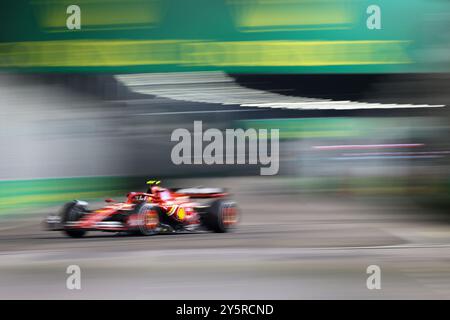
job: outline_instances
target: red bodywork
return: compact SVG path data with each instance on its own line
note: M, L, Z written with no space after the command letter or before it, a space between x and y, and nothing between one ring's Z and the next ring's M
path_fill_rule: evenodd
M144 202L157 206L168 216L176 221L185 225L199 224L199 216L196 208L200 204L191 200L197 198L219 198L227 196L227 193L220 193L198 194L192 193L186 194L166 189L158 188L160 189L151 193L141 192L130 192L125 202L116 202L110 198L106 200L109 204L100 209L95 210L86 214L79 220L66 227L77 229L109 231L125 231L137 228L142 221L134 211L136 206ZM125 214L126 218L120 223L103 222L118 214Z

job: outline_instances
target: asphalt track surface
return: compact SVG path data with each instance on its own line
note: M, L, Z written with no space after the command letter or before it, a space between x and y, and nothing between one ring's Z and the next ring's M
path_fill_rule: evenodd
M27 217L3 219L0 229L0 299L277 299L413 299L450 298L450 224L404 200L356 198L350 195L308 195L288 192L282 188L258 188L260 179L225 178L216 182L223 186L232 187L243 213L241 224L234 232L225 234L202 233L194 234L159 235L150 237L126 236L104 233L91 233L83 239L70 239L58 232L45 232L40 224L46 212L55 208L45 209ZM366 268L370 265L378 265L381 269L381 290L369 290L366 285L367 275ZM66 286L68 265L78 265L81 269L81 290L68 290Z

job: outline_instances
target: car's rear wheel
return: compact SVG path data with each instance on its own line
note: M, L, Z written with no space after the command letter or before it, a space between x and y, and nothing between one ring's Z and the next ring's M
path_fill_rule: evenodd
M237 205L235 201L220 199L216 199L211 205L207 211L204 221L207 228L215 232L220 233L228 232L229 231L236 226L239 216Z
M155 234L158 232L160 225L160 218L161 210L157 207L150 205L146 204L141 207L138 212L139 222L139 234L146 236Z
M75 222L79 220L87 211L87 209L76 201L74 201L66 204L63 208L61 212L61 221L64 227L63 232L67 235L74 238L81 238L86 234L86 230L73 229L67 226L71 222Z

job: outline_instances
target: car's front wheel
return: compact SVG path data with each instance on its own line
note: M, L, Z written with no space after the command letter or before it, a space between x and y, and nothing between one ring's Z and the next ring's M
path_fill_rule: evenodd
M70 228L70 223L78 221L87 211L86 207L75 201L66 204L61 211L61 222L64 227L63 232L67 235L74 238L80 238L87 234L85 230L74 229Z
M155 234L158 232L160 225L160 216L161 212L160 208L151 205L145 204L140 208L138 212L139 226L139 234L146 236Z

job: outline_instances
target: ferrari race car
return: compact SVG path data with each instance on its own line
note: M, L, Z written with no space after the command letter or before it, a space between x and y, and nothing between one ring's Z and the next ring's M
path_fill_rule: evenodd
M160 181L152 180L146 183L150 185L146 192L128 192L125 202L117 202L111 199L106 199L106 205L100 209L90 210L86 201L75 200L65 204L59 213L48 216L45 222L48 230L62 231L69 236L76 238L83 237L87 231L126 232L130 234L151 235L162 233L209 231L222 233L228 231L234 227L238 220L238 209L236 204L223 189L211 188L168 189L159 187Z

